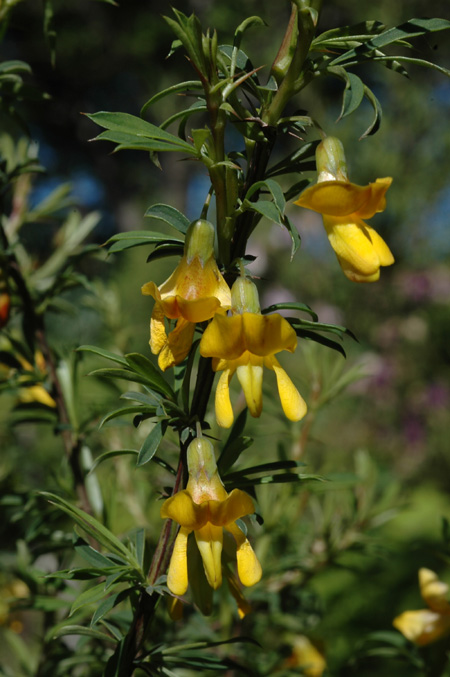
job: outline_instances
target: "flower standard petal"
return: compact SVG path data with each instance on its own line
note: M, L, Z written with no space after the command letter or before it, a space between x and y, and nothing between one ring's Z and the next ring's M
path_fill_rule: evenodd
M221 561L221 557L223 542L223 531L222 527L217 527L209 522L203 527L195 531L196 542L201 555L205 571L206 577L210 586L214 589L218 589L221 585L222 581Z
M371 183L367 186L359 186L350 182L331 180L329 181L323 181L309 187L301 194L299 198L294 204L304 207L322 214L330 215L336 217L342 217L356 212L371 200Z
M223 358L230 360L239 358L246 349L242 319L242 315L236 315L229 317L216 314L204 332L200 344L200 354L204 357L212 357Z
M209 501L209 506L210 520L214 525L223 527L246 515L253 514L255 510L252 498L245 492L239 489L233 489L224 501Z
M263 315L255 313L243 313L242 318L244 336L246 349L255 355L263 356L270 355L285 350L291 352L295 351L297 344L297 337L294 330L287 320L277 313L270 315Z
M170 591L176 595L182 595L186 592L188 585L187 554L187 541L190 530L183 527L181 527L177 536L174 546L169 566L167 581L167 585Z
M392 177L377 178L376 181L369 184L371 190L369 199L364 205L357 210L357 216L363 219L370 218L376 213L382 212L386 207L386 199L385 195L392 182Z
M274 371L276 376L279 395L283 410L287 418L292 421L298 421L302 419L307 412L307 405L285 371L281 366L276 358L272 356L271 358L265 358L265 365Z
M172 519L183 527L191 531L200 528L206 524L208 518L207 511L204 506L195 504L187 490L182 490L166 500L161 507L160 514L162 518Z
M421 610L405 611L393 620L393 624L405 637L419 646L424 646L438 640L450 632L450 615L444 615L426 608Z
M262 568L247 538L240 528L234 522L225 527L235 538L237 546L237 552L236 550L237 559L238 575L241 583L247 587L254 585L261 579L262 573Z

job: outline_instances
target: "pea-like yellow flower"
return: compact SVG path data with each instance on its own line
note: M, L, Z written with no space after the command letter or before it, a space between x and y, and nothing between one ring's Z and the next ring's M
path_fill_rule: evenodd
M142 293L153 297L155 301L150 323L150 346L153 354L159 354L158 363L162 371L182 362L190 350L196 323L210 319L221 308L225 309L231 307L230 290L218 268L214 256L214 226L205 220L198 220L190 225L187 231L184 254L178 266L169 278L158 288L154 282L147 282L142 288ZM175 328L168 335L165 326L165 318L177 321Z
M295 204L322 214L323 222L330 243L347 278L356 282L372 282L378 280L381 266L388 266L394 263L393 255L387 245L374 229L365 223L364 219L370 219L375 213L384 211L386 204L385 194L392 182L392 178L388 177L379 179L365 186L360 186L350 182L347 177L344 151L341 143L337 138L328 137L319 144L316 153L316 162L319 173L318 182L304 191Z
M216 315L206 329L200 343L200 353L205 357L213 357L212 364L214 371L222 371L216 390L215 399L216 418L219 426L227 428L232 425L234 418L230 397L229 386L232 376L236 373L243 390L248 408L252 417L259 417L262 410L262 389L263 367L273 370L276 376L279 394L283 410L289 420L298 421L306 414L307 405L274 355L283 350L294 352L297 345L297 336L290 324L279 314L261 315L257 291L255 285L247 278L239 277L232 287L232 316Z
M244 586L252 586L260 580L262 573L260 564L246 536L236 523L237 519L254 512L253 502L249 495L236 488L229 495L225 489L218 473L212 444L204 438L196 438L189 444L187 455L189 478L186 488L165 501L161 508L161 517L171 519L181 526L175 542L168 571L167 586L174 595L183 595L188 587L187 543L189 534L193 531L202 560L207 581L213 589L220 588L222 581L222 566L221 559L224 529L232 534L237 544L237 568L240 581Z
M433 642L450 633L450 604L448 600L449 586L438 579L437 574L426 568L420 568L419 573L419 584L421 595L428 607L427 609L405 611L393 620L393 624L405 637L419 646L423 646Z
M288 668L300 668L302 674L308 677L321 677L327 666L324 656L319 651L312 643L309 638L303 635L299 635L294 638L291 655L286 660L284 665Z

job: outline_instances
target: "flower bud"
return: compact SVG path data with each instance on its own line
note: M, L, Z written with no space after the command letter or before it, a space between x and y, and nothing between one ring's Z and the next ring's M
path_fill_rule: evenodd
M234 283L231 290L232 311L234 314L253 313L260 313L259 295L255 284L249 279L241 275Z
M214 452L213 446L210 441L205 438L196 437L190 444L187 450L187 461L190 480L198 480L202 475L209 481L217 471L217 467Z
M334 180L344 181L348 181L347 167L346 163L345 154L342 142L338 138L329 136L324 139L318 146L316 150L316 162L318 173L318 182Z
M187 230L185 242L185 256L189 265L195 257L199 258L203 266L214 254L214 248L215 230L213 225L204 219L200 219L191 223Z

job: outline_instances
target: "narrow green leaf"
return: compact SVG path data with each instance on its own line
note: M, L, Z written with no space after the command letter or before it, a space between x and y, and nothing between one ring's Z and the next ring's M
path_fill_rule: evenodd
M139 467L150 461L156 452L164 436L167 425L167 421L163 420L157 423L145 440L140 450L136 465Z
M342 107L338 120L339 120L349 115L357 109L361 103L364 97L364 85L360 78L356 74L344 72L346 75L346 84L343 96Z
M153 251L147 257L146 262L149 263L159 259L173 256L182 257L184 253L184 247L180 245L177 245L161 243L161 245L157 245Z
M120 399L133 400L141 403L142 404L151 406L158 405L160 398L156 395L138 392L130 391L129 392L123 393L120 397Z
M82 345L76 349L76 352L90 352L125 366L127 363L124 357L118 355L97 346L87 345Z
M243 205L246 210L254 211L260 214L265 217L269 220L279 225L284 225L282 218L279 211L276 206L273 202L264 200L260 200L254 203L244 199Z
M290 261L292 261L301 243L301 239L299 234L295 225L292 224L289 218L285 215L283 218L283 225L287 230L291 238L292 243L291 248L291 252Z
M149 359L139 353L132 353L125 355L125 357L131 369L146 378L146 384L152 389L166 396L170 400L174 402L176 401L176 397L172 389L160 372Z
M320 334L300 328L295 329L297 335L301 338L312 340L336 351L346 357L346 353L342 345L331 339Z
M181 233L185 234L190 224L189 219L177 209L169 205L158 203L148 208L145 214L146 217L158 219L167 223ZM179 240L175 241L179 243Z
M269 191L272 196L275 205L280 215L283 216L285 208L285 200L283 192L278 183L273 179L266 179L266 180L257 182L252 185L247 192L244 200L250 201L250 199L254 193L264 188Z
M172 244L184 246L184 241L167 235L168 234L142 230L144 231L129 231L116 234L107 240L103 246L109 246L109 253L118 252L133 247L147 245L157 245L163 243L172 243Z
M156 413L156 406L151 407L147 406L143 407L142 405L135 405L121 408L108 413L101 421L98 428L102 428L105 423L116 418L130 414L143 413L151 416Z
M97 602L105 596L105 587L104 582L101 583L89 588L81 593L76 599L73 603L70 610L69 616L73 615L73 613L82 607L88 604L93 604Z
M105 378L119 379L136 383L139 383L146 386L150 386L148 378L145 377L133 371L125 369L113 368L101 368L93 371L88 374L90 376L95 376Z
M364 94L367 99L372 106L374 110L374 117L372 122L360 138L360 140L364 138L377 132L380 126L382 117L382 110L381 105L374 93L365 85L364 88Z
M99 552L91 546L86 543L82 538L78 538L74 545L74 548L77 553L91 565L98 568L108 568L117 566L115 562Z
M73 625L65 625L53 631L51 630L48 635L49 638L54 639L68 635L79 635L91 637L91 638L103 641L111 642L111 636L108 635L98 630L94 629L81 625L71 624Z
M262 314L277 312L280 310L295 310L305 312L309 314L313 319L315 323L318 319L317 314L307 305L302 303L294 302L282 302L270 306L261 310Z
M121 602L129 597L133 590L129 588L109 596L99 605L93 616L91 620L91 628L95 625L110 611L117 605Z
M49 492L38 492L39 495L65 512L88 534L101 544L107 549L123 558L133 566L137 568L137 563L129 551L113 533L93 517L80 509L74 506L64 499L56 495Z
M178 147L183 150L190 153L194 152L192 145L150 123L145 121L140 118L126 113L101 111L93 114L87 114L87 117L100 126L105 128L110 131L145 139L150 139L159 140Z
M99 465L105 461L118 456L123 456L127 455L131 456L133 455L137 456L139 451L128 449L124 449L122 450L113 450L105 452L95 459L93 464L91 467L89 472L93 472Z
M145 103L141 109L140 114L143 118L148 108L155 103L165 97L169 95L187 91L198 90L202 91L202 83L198 80L192 80L176 84L159 92L153 96Z

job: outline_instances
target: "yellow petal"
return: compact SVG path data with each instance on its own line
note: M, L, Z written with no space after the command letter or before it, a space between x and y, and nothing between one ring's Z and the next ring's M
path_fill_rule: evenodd
M246 349L243 328L242 315L235 315L230 317L216 314L213 319L207 327L202 336L199 349L202 356L207 357L226 358L227 360L238 359Z
M177 296L177 303L180 315L186 320L193 323L202 322L213 317L220 305L220 300L214 297L209 297L192 300L186 300L179 296Z
M255 313L243 313L242 318L245 342L246 349L251 353L260 356L267 356L285 350L294 352L297 345L297 337L294 330L287 320L277 313L270 315L263 315Z
M287 374L276 359L273 356L270 361L266 358L265 365L274 370L276 376L279 395L283 410L286 417L292 421L298 421L302 419L307 412L307 406L305 402Z
M290 667L296 667L301 669L301 673L307 677L321 677L326 668L326 662L323 656L305 635L300 635L294 638L292 655L286 660L286 664Z
M449 586L445 583L440 581L436 573L429 569L421 568L419 571L419 580L420 590L422 597L428 606L434 611L442 613L450 613L450 605L447 600L449 593Z
M179 598L175 597L171 597L167 596L167 602L168 610L170 617L173 621L178 621L182 619L183 615L183 604Z
M25 388L21 388L19 391L19 398L20 402L24 403L28 403L37 402L49 407L56 408L56 402L42 385L35 385Z
M221 375L217 385L215 396L215 412L218 425L224 428L229 428L232 424L234 420L233 410L232 409L229 390L229 383L234 372L229 369L225 369Z
M405 637L419 646L423 646L438 640L442 637L450 632L450 615L444 615L429 609L406 611L394 619L393 624Z
M166 343L159 355L158 364L161 370L164 371L168 368L181 363L188 354L191 347L195 328L195 324L189 322L182 318L179 318L175 328L169 335Z
M294 204L307 208L322 214L337 217L347 216L356 212L371 200L372 191L370 185L364 187L348 182L331 180L321 182L309 187L301 194L299 198Z
M160 301L161 297L160 293L158 288L154 282L148 282L141 287L141 293L144 295L149 295L153 297L156 301Z
M177 536L171 558L168 572L167 585L170 591L175 595L182 595L186 592L188 585L187 560L187 541L190 530L181 527Z
M392 177L382 178L376 179L376 181L369 184L370 190L371 188L370 196L367 202L357 211L356 216L363 219L370 218L376 213L384 211L386 204L385 194L392 182Z
M346 220L342 218L338 218L323 216L323 222L330 242L342 266L342 260L351 269L362 276L369 276L379 271L380 263L380 259L371 239L365 223L357 220Z
M150 340L149 342L151 350L153 354L158 354L166 343L167 341L167 335L164 322L165 318L164 312L160 303L156 300L152 313L150 323ZM153 284L152 282L147 284Z
M374 248L379 258L380 266L388 266L393 264L395 260L389 248L385 242L377 232L373 228L366 224L364 224L372 242Z
M250 413L253 417L259 417L262 410L262 391L263 369L262 365L254 365L248 362L247 364L238 366L236 372L244 393L247 405L249 409Z
M201 528L207 522L207 512L203 506L195 504L187 490L182 490L162 503L160 514L162 518L172 519L183 527L189 529L190 531Z
M247 538L240 528L235 524L229 524L226 528L235 538L237 546L237 561L238 575L241 583L247 587L254 585L261 579L262 573L262 568Z
M223 528L215 526L208 522L204 527L195 531L195 537L202 559L206 577L210 586L214 589L218 589L221 585L222 581L221 562L221 557L223 541Z
M253 501L249 495L243 491L235 488L224 501L217 501L213 500L209 501L209 508L210 520L214 525L221 526L225 526L246 515L252 514L255 512Z

